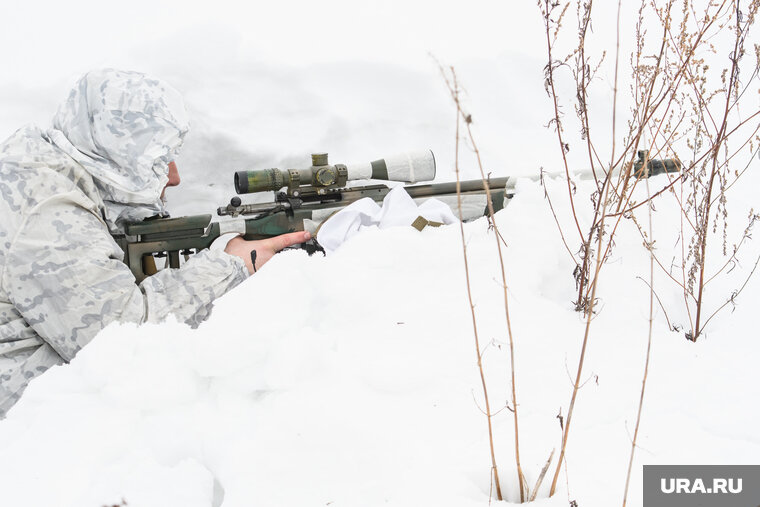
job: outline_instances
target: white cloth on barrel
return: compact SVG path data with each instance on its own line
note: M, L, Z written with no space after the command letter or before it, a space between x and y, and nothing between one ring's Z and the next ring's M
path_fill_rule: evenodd
M390 227L409 226L420 216L429 221L450 224L458 222L450 207L438 199L430 198L418 205L402 186L397 186L386 195L381 206L370 198L360 199L336 213L322 224L317 234L317 240L327 253L331 253L347 240L366 229L371 228L385 229Z

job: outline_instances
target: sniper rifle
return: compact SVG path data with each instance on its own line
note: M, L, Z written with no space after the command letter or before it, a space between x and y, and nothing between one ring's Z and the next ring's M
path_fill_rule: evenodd
M269 202L243 204L241 197L234 196L228 205L218 208L217 214L224 219L214 222L210 214L173 218L153 218L125 225L125 234L113 235L124 253L124 260L134 275L137 283L155 272L155 258L165 258L168 268L178 268L182 259L209 247L219 236L228 233L238 233L248 240L264 239L290 232L309 230L315 238L319 225L337 211L360 199L368 197L380 203L392 188L384 184L347 186L351 180L380 180L410 183L434 180L436 170L433 152L424 150L355 165L329 164L327 153L312 154L312 166L303 169L239 171L234 174L234 186L238 195L275 191L273 200ZM460 181L463 218L469 220L489 214L483 180ZM457 213L457 182L404 186L407 192L415 201L434 197L443 201ZM502 209L513 195L514 183L510 177L488 179L494 212ZM296 247L311 253L322 249L313 239Z

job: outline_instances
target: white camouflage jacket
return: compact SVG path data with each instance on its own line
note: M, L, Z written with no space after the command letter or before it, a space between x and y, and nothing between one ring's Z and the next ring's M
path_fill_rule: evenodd
M113 321L156 322L171 314L191 324L197 324L208 315L214 300L249 276L242 260L220 251L197 254L180 269L166 269L138 284L122 260L123 254L108 231L118 231L123 220L133 220L163 212L160 195L168 179L168 166L188 129L186 112L179 93L161 81L133 72L105 70L90 72L80 80L54 118L53 128L44 131L32 125L21 129L0 145L0 336L0 420L21 395L29 381L52 366L70 361L99 331Z

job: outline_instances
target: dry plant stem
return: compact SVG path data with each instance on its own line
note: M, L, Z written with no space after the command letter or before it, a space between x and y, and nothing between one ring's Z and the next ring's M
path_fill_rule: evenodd
M681 58L681 62L668 87L657 94L657 99L652 104L654 82L654 78L651 79L649 89L646 94L647 100L646 105L641 110L643 112L636 135L632 137L622 151L618 159L611 165L615 167L623 162L628 153L636 151L640 141L643 130L653 118L664 102L668 100L666 112L669 108L673 100L672 93L678 89L693 55L707 32L717 19L717 14L705 22L696 33L696 37L686 54ZM661 47L654 66L659 76L660 71L660 64L666 44L669 29L671 0L664 10L669 15L663 21L664 32ZM613 214L616 215L628 212L648 202L644 201L624 211L619 209ZM725 0L718 8L718 13L722 10L726 3ZM653 198L668 189L667 187L651 197ZM697 162L708 155L704 154ZM658 130L663 125L659 124Z
M671 182L656 193L652 195L650 199L643 201L623 210L608 214L609 217L617 216L629 213L644 205L648 202L668 191L678 183L682 181L682 178L673 178ZM760 115L760 111L758 111L740 123L723 137L728 138L755 117ZM695 167L705 159L708 157L711 152L707 152L691 162L691 168ZM726 190L735 184L738 178L735 178L733 182L726 187ZM693 173L690 169L685 169L684 175ZM760 126L751 134L754 135L760 131ZM749 142L747 140L743 146Z
M712 167L707 189L705 201L704 219L700 225L699 238L699 280L695 323L692 338L695 342L703 330L700 324L702 312L705 277L708 229L711 216L710 213L712 206L711 196L715 185L715 179L720 169L718 165L719 152L726 139L726 132L729 113L731 109L730 105L731 93L734 88L738 74L737 69L739 57L735 56L732 60L731 75L726 90L726 98L723 117L717 137L712 149ZM736 36L733 55L738 55L741 37L739 32ZM737 30L739 30L738 23L737 21Z
M578 233L582 242L584 240L583 233L577 218L572 189L570 183L570 175L569 166L567 161L565 148L566 144L563 140L559 107L555 90L553 73L554 63L552 55L552 49L553 45L550 34L549 20L550 6L550 0L544 0L545 5L544 9L546 36L547 43L548 61L547 71L549 79L548 81L553 101L554 111L554 120L566 175L569 198L573 215Z
M648 333L648 339L646 357L640 397L635 428L633 438L631 444L631 450L627 472L622 506L626 507L631 474L634 458L643 405L648 374L651 351L653 325L654 291L654 262L653 243L649 243L648 248L650 255L650 281L649 285L650 291ZM649 228L649 239L653 238L652 211L651 204L648 208ZM649 181L647 178L646 182L647 194L650 195L649 186Z
M573 261L578 268L581 268L573 253L568 245L554 209L552 201L543 178L544 178L544 173L543 168L541 169L540 180L542 185L544 189L544 196L547 200L553 217L558 229L563 244L570 255Z
M577 96L580 103L578 109L579 114L583 127L583 133L586 139L586 144L591 171L597 186L597 190L601 193L601 189L598 185L598 179L595 168L594 152L589 121L588 110L586 106L588 93L587 92L588 82L591 77L591 73L586 59L585 48L585 44L586 34L590 24L593 0L589 0L584 6L584 10L579 23L579 52L576 62L576 72L581 76L577 88Z
M734 245L734 251L723 266L714 273L709 279L705 281L704 285L706 286L716 278L727 268L734 263L738 261L737 254L746 240L751 238L747 230L742 237L738 244Z
M565 452L576 399L579 388L581 384L581 378L587 345L590 332L590 328L593 317L593 312L591 308L586 314L586 322L583 341L576 375L567 416L565 421L562 442L558 464L554 475L550 492L550 496L554 495L558 478L565 456ZM596 300L596 294L603 257L601 257L603 249L603 235L599 233L598 237L596 261L594 276L591 282L591 293L590 302ZM604 227L604 213L602 216L600 227ZM605 200L609 197L606 190L604 198Z
M589 259L588 255L592 233L589 231L588 238L585 238L580 226L575 206L568 162L566 155L566 144L562 135L562 127L557 94L554 85L554 61L552 52L553 44L550 34L550 12L553 8L549 0L545 0L543 9L547 46L548 63L546 69L548 86L551 90L551 94L554 110L554 122L566 177L567 189L573 217L583 247L581 251L581 262L579 266L578 295L575 308L582 308L584 296L586 291L587 281L586 277ZM583 89L585 97L585 87L582 83L579 87ZM585 36L585 29L583 29L581 37ZM583 38L581 38L581 49L583 46ZM587 143L590 147L590 136ZM590 11L586 16L590 19ZM564 235L560 229L560 233L564 239ZM561 16L557 23L561 23ZM592 5L589 4L589 12Z
M490 224L493 228L500 265L504 295L505 314L510 348L511 379L512 397L512 409L514 421L515 449L515 456L521 502L525 501L527 484L521 466L519 448L519 429L518 406L516 394L516 383L515 364L514 341L511 326L511 319L509 311L507 284L501 242L502 238L494 217L493 200L478 148L471 130L471 117L462 110L455 70L450 66L452 78L450 82L441 66L441 71L457 109L457 133L456 162L457 178L459 182L458 161L458 150L460 119L465 121L469 140L477 159L478 165L486 194ZM460 206L460 223L461 221L461 203ZM473 308L473 321L474 319L474 306ZM462 225L463 243L464 238Z
M515 357L514 344L508 300L508 294L503 255L501 248L500 235L495 219L491 193L483 167L481 158L470 127L471 123L466 121L468 137L477 159L479 168L486 193L490 221L494 231L502 278L502 285L504 293L504 303L509 341L511 370L512 404L512 411L514 420L515 450L515 455L520 491L521 502L525 502L525 489L526 481L520 464L519 441L518 406L516 395ZM457 106L463 118L468 118L461 109L458 101Z
M468 264L467 247L464 232L462 208L461 195L461 181L459 167L459 108L457 108L455 155L455 169L457 181L456 185L458 210L460 221L460 230L462 239L463 255L468 298L471 312L478 367L484 394L488 427L489 441L492 465L493 476L498 500L503 500L495 455L490 405L485 377L482 362L482 356L480 349L474 303L472 297ZM454 72L452 67L453 90L452 93L458 106L458 86Z
M662 302L657 294L653 289L651 285L642 278L640 277L636 277L643 281L652 291L657 301L660 308L663 312L668 328L668 329L672 329L672 325L664 306L663 306ZM652 255L653 261L654 259L656 263L655 255Z
M736 174L733 181L725 186L725 191L727 192L751 166L754 159L760 152L760 148L756 148L754 153L743 169ZM738 155L739 151L748 146L760 131L760 123L755 130L755 131L750 134L742 145L738 149L734 151L734 154L727 158L726 163ZM743 126L747 121L760 113L760 111L757 111L749 118L740 124L739 126Z
M623 183L623 189L618 195L619 199L615 213L607 215L617 217L605 250L603 254L603 258L607 257L613 244L612 240L623 217L620 210L627 207L633 195L633 192L639 180L634 181L633 185L629 189L628 182L631 177L631 172L632 168L630 164L620 173L618 180L618 184L611 189L616 192L621 180ZM649 110L653 92L655 80L653 78L645 95L646 101L643 110ZM637 150L640 143L644 128L646 124L640 125L632 142L633 151ZM614 160L615 142L615 127L616 107L613 105L612 146L612 160ZM617 104L617 86L618 66L619 58L616 57L615 76L615 84L613 96L613 104ZM663 42L660 48L655 68L659 69L661 60L663 56L665 48L664 35ZM654 197L649 194L644 203L650 203ZM672 100L666 104L666 112L671 108ZM663 126L661 122L657 127L657 134ZM619 29L617 30L618 36L617 46L619 49ZM631 144L624 149L627 151ZM598 213L598 206L594 213ZM600 231L604 229L600 224ZM620 10L620 3L619 3L618 14ZM602 214L606 214L606 209ZM603 222L604 216L601 217Z
M679 284L683 292L684 306L686 310L689 323L693 326L693 318L688 298L691 296L688 289L688 279L686 258L686 244L685 240L686 236L684 233L685 228L684 223L685 219L691 226L687 213L682 211L680 214L680 223L679 238L681 249L681 269L682 283ZM679 190L680 192L680 198L678 201L681 210L686 210L683 204L684 200L684 186L682 183ZM664 266L662 271L665 271Z
M592 311L594 303L593 297L589 298L587 296L589 289L586 285L585 280L588 264L588 253L597 223L599 224L598 235L603 232L604 211L600 213L600 207L603 201L599 199L594 208L594 217L584 248L584 264L581 276L576 307L581 306L587 313ZM606 193L612 183L612 170L617 164L621 163L630 146L626 146L620 159L615 163L616 120L617 108L613 106L612 111L612 150L610 168L607 172L602 187ZM628 203L634 188L628 189L628 183L630 171L630 166L618 174L618 180L612 189L620 198L618 202L618 212L622 202ZM616 37L615 75L614 79L613 104L617 104L617 87L620 58L620 2L618 2L618 13ZM655 79L653 78L647 91L644 111L648 110L654 88ZM642 123L632 141L633 151L637 150L645 123ZM659 68L659 63L662 57L665 45L663 40L657 59L656 68ZM605 259L612 243L611 239L617 228L617 223L607 243L607 249L604 254ZM589 1L587 14L590 18L591 3ZM623 188L618 194L618 189L622 180ZM588 305L583 305L584 299L588 301ZM588 143L590 143L590 136L588 136Z
M599 283L599 276L604 260L603 252L604 234L603 234L605 218L609 201L609 195L610 185L605 185L603 194L600 201L601 205L600 213L599 230L597 237L597 248L594 275L590 283L591 289L590 306L586 314L586 322L583 341L569 407L567 417L565 421L560 455L553 479L549 496L553 496L556 491L557 482L565 456L566 448L577 396L581 382L582 373L593 314L593 307ZM617 39L615 63L615 74L613 83L612 126L612 139L611 160L607 176L607 182L614 167L615 153L615 126L617 97L620 21L621 3L619 0L617 12ZM609 247L614 235L614 230L607 241Z
M589 254L594 234L601 220L600 207L602 203L601 199L595 203L592 223L582 247L582 265L578 282L578 295L575 308L588 312L593 306L593 299L589 298L590 289L588 285ZM612 185L612 169L621 163L629 149L636 150L640 141L645 123L641 125L630 143L625 149L619 160L615 161L614 152L616 129L616 110L613 109L612 124L613 149L612 160L609 171L607 171L601 188L606 192L608 185ZM621 171L617 181L612 190L621 198L618 202L618 212L623 202L627 205L633 188L628 189L630 167L625 171ZM585 38L587 22L590 18L592 3L590 2L585 6L584 17L585 23L580 31L579 50L584 59ZM585 109L586 81L585 71L578 86L578 95L582 101L582 105ZM656 75L651 81L646 94L646 102L642 110L648 111L652 99ZM587 123L584 122L590 161L593 165L591 138ZM665 48L664 38L654 67L659 69L659 64ZM616 54L614 83L618 82L619 54ZM616 104L617 92L617 86L615 86L613 100ZM606 256L612 243L610 240L604 255ZM616 48L619 48L619 31L618 29ZM622 180L623 187L621 192L617 191ZM582 116L587 121L588 115L586 111ZM599 188L600 194L604 193Z
M552 450L548 459L541 471L539 476L534 487L532 494L530 495L529 502L533 502L536 498L538 492L552 461L554 453L556 449L552 449Z
M734 302L735 298L743 291L750 279L754 274L760 262L760 256L755 262L754 266L749 275L746 277L744 282L740 288L735 290L732 294L730 298L722 305L716 309L710 317L704 322L703 327L707 325L712 318L716 316L721 310L729 304Z

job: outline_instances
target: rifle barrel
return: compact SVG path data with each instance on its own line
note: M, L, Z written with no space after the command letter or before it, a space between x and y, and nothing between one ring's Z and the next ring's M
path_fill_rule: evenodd
M456 194L457 190L457 182L447 182L443 183L421 185L417 185L405 188L411 197L418 198L440 194ZM489 189L496 190L514 190L514 183L510 177L501 177L487 180ZM460 182L460 193L475 192L482 192L484 188L483 180L470 180Z

